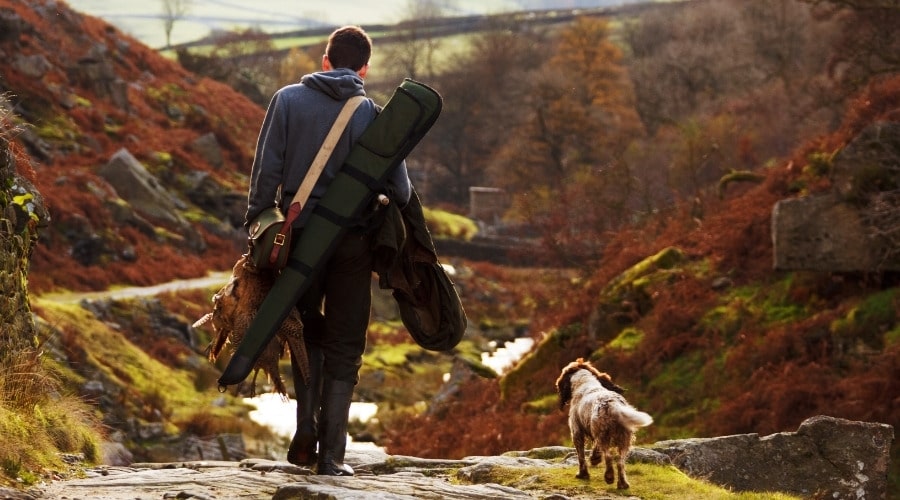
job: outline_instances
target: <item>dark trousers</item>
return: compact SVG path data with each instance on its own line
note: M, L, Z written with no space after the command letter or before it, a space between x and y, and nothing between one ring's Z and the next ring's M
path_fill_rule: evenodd
M370 319L373 260L370 235L350 231L342 239L328 262L315 276L310 287L298 303L304 325L304 337L307 344L320 349L324 357L324 373L329 378L356 384L366 345L366 333Z

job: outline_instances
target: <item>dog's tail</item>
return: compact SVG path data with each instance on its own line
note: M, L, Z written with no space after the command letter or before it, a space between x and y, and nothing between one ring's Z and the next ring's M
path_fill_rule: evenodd
M653 418L648 414L629 406L621 406L617 408L617 414L619 422L634 433L638 428L648 426L653 422Z

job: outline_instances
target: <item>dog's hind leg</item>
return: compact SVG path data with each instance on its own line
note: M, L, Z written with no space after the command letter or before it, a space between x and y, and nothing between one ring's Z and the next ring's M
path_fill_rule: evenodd
M620 451L616 459L616 465L618 473L618 478L617 489L627 489L631 487L627 479L625 469L625 458L627 454L627 450L623 451ZM609 467L608 471L608 475L612 476L611 475L612 470ZM608 477L608 483L612 483L611 478L612 477Z
M590 477L585 457L585 436L583 432L575 431L572 434L573 444L576 450L579 468L576 478L581 479L589 479Z
M590 458L590 462L591 466L599 466L603 459L603 454L598 440L594 445L592 451Z
M603 453L606 465L604 475L604 479L607 484L612 484L615 480L615 475L612 462L612 455L608 448Z

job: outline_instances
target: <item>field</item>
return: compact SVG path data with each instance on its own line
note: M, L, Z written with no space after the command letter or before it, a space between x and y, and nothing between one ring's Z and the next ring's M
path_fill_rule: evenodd
M414 5L419 9L422 2L414 0L383 0L379 2L362 3L354 0L323 0L299 2L295 0L263 0L245 3L232 0L188 0L190 7L184 18L174 24L171 43L185 43L205 37L213 31L255 27L271 33L345 24L371 25L396 23L408 17ZM124 0L116 2L105 0L68 0L68 4L75 10L104 19L151 47L165 46L165 34L161 17L163 13L162 2L147 2L136 0ZM548 1L509 0L450 0L439 3L445 16L462 16L500 13L514 10L599 7L641 2L638 0Z

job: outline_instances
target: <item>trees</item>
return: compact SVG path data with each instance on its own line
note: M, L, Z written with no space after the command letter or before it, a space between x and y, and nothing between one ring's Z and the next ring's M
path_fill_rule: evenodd
M711 0L659 8L625 24L622 38L627 48L627 62L635 91L638 111L652 141L632 153L642 160L644 169L666 173L668 188L676 198L691 199L702 194L721 176L731 171L756 168L769 159L786 154L803 133L823 133L838 114L825 97L822 77L828 56L828 46L836 31L832 22L817 18L808 6L793 0L758 0L750 3L733 0ZM669 152L665 157L648 154L648 148L666 148Z
M527 96L535 61L541 59L540 48L543 35L538 32L513 30L509 25L497 25L493 29L473 36L470 41L470 50L450 57L439 76L435 78L435 85L444 97L444 108L434 130L425 139L420 147L421 155L429 158L428 185L442 187L429 194L431 199L460 206L465 204L470 186L494 185L498 181L488 167L506 142L510 140L510 132L528 111ZM501 172L499 181L506 177Z
M626 212L633 183L629 165L621 160L631 138L642 134L620 49L611 41L608 21L591 17L580 17L561 31L545 62L532 78L531 88L523 102L525 114L521 123L511 131L493 168L495 179L503 181L505 187L514 194L515 210L530 223L542 228L543 238L548 247L557 251L558 256L573 263L583 264L600 254L603 232L628 220Z
M175 22L181 19L186 15L190 8L192 0L161 0L163 12L162 17L166 39L166 48L171 47L171 35Z
M392 42L383 49L386 68L387 72L394 72L410 78L420 80L433 77L436 73L436 64L435 57L440 47L440 38L436 36L430 23L441 18L444 14L445 9L449 7L448 2L439 2L435 0L408 0L406 18L396 26Z
M838 85L838 90L842 96L857 92L872 78L878 78L897 73L900 69L900 38L897 34L897 26L900 21L900 4L895 0L801 0L816 7L816 13L823 17L836 20L840 25L841 36L830 46L832 52L829 62L829 72Z

